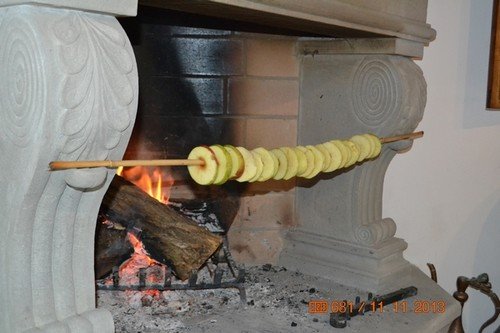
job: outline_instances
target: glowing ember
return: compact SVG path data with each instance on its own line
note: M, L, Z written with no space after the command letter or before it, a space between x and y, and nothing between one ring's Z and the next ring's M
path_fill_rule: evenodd
M164 278L165 266L151 258L145 249L143 243L134 234L129 232L127 235L128 240L133 245L134 252L129 259L122 263L119 269L120 284L125 285L138 285L139 283L138 273L141 268L147 269L147 275L146 284L157 284L162 282ZM147 290L139 292L139 294L143 297L150 296L157 299L161 293L157 290ZM127 291L129 297L133 297L138 292L132 291Z
M134 249L134 252L129 259L124 262L120 267L119 272L120 280L123 284L128 285L138 284L138 280L137 273L140 268L147 268L155 264L160 264L150 257L147 252L144 248L143 244L136 236L129 232L127 235L128 240L132 245Z

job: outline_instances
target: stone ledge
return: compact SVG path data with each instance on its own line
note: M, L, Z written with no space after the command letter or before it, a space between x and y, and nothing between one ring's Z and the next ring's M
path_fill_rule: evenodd
M319 0L298 1L280 0L205 0L193 2L158 0L140 0L141 4L152 6L233 19L287 29L337 37L369 37L376 36L397 37L419 42L426 45L435 38L436 32L426 22L427 0L400 1L394 0L375 1L343 0L331 0L327 1Z
M78 0L30 0L0 0L0 7L18 5L35 5L60 8L70 9L116 15L117 16L136 16L137 12L138 0L84 0L86 1Z
M299 55L310 55L314 56L319 55L346 54L375 54L398 55L419 59L423 58L423 48L421 43L397 38L356 38L346 39L316 38L312 39L308 38L300 38L297 47Z

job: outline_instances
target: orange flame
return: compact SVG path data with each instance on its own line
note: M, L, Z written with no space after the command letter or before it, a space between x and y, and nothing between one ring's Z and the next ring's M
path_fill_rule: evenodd
M145 249L143 244L134 234L129 232L128 234L127 232L128 239L134 249L134 255L145 258L142 260L138 260L144 262L144 267L147 267L157 262L154 259L150 258L149 255Z
M162 172L159 168L155 168L151 174L150 169L139 166L125 169L121 168L117 168L117 174L122 176L133 183L158 201L168 205L171 189L174 183L174 178L170 175L164 176Z

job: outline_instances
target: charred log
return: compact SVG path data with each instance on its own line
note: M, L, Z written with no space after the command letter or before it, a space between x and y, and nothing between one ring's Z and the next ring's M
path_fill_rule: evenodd
M119 223L129 229L140 229L140 237L146 249L152 258L169 266L181 280L187 279L192 271L198 270L219 247L222 242L221 237L213 234L190 219L182 215L167 205L161 203L151 197L131 183L119 176L115 176L103 200L101 207L101 214L111 221Z
M99 219L96 228L95 251L95 275L96 279L103 278L111 272L113 267L128 259L133 251L132 247L126 236L127 232L123 227L111 225L104 223L103 219Z

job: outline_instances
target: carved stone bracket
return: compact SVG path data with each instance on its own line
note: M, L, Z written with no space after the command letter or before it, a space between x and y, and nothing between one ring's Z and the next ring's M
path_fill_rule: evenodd
M138 96L138 76L133 52L125 33L114 16L30 5L0 7L0 145L0 211L3 215L0 224L0 332L114 332L113 321L109 311L95 308L93 260L95 221L102 198L115 171L104 169L50 172L47 165L51 160L118 159L122 157L130 136L136 112Z
M289 267L314 272L348 285L379 291L389 286L394 287L394 281L403 284L411 266L401 257L406 244L403 240L395 238L396 225L392 219L382 217L382 197L384 176L389 164L397 152L410 148L411 141L384 145L381 155L376 159L360 164L332 175L327 175L313 184L303 183L297 192L297 212L299 227L289 233L287 246L281 257L281 263ZM299 121L299 144L313 144L335 138L346 138L359 133L373 133L380 137L407 133L414 130L422 117L426 99L426 86L422 72L410 58L396 55L367 54L366 49L360 54L336 54L327 46L328 54L317 53L302 56L301 107Z

